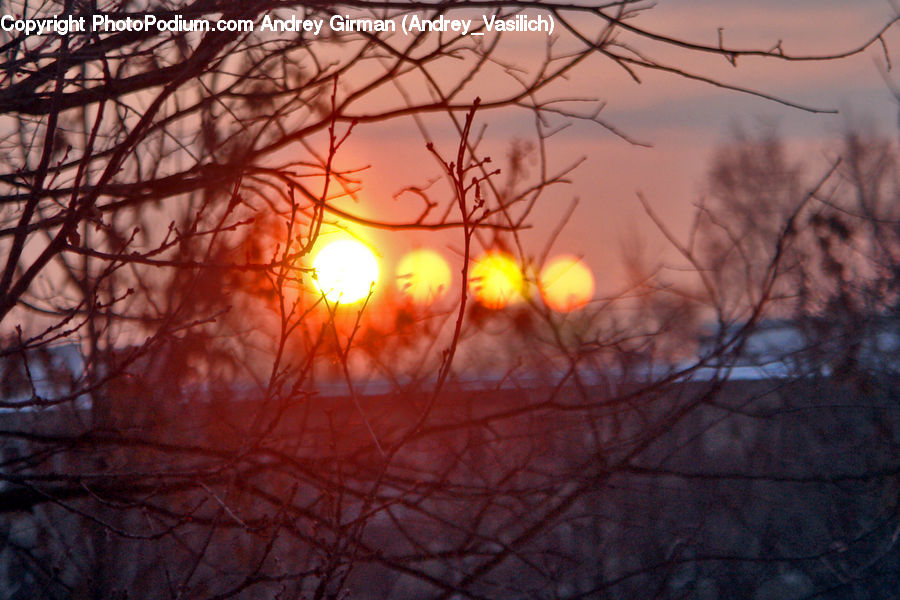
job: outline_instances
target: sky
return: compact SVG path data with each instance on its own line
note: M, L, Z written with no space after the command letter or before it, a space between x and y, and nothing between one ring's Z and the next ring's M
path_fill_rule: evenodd
M675 257L642 210L636 195L640 191L677 235L687 234L692 206L703 195L706 175L717 150L740 130L752 133L774 128L792 152L815 174L824 166L844 131L852 127L896 137L898 106L885 82L885 55L880 46L842 61L797 63L758 58L740 58L735 68L720 56L697 57L643 43L641 49L666 62L687 65L705 75L798 103L840 112L836 114L813 114L768 100L666 74L642 72L639 85L602 56L588 62L550 92L559 96L591 97L604 102L603 119L650 148L632 145L594 124L576 121L549 140L553 163L560 166L584 160L571 176L571 184L553 188L539 203L531 220L535 227L524 234L528 251L538 256L565 211L576 198L578 206L551 253L566 252L581 255L594 273L599 295L615 293L622 286L621 247L638 238L652 260L668 261ZM727 45L767 49L781 41L784 51L795 55L845 52L873 36L897 11L885 0L794 0L790 2L722 0L663 0L636 18L635 25L699 43L716 44L719 26ZM366 196L385 199L398 191L398 181L409 181L409 172L436 173L431 158L409 150L423 145L418 131L370 128L356 132L352 151L372 167L361 176ZM501 160L511 141L525 132L521 113L505 111L487 117L487 150ZM402 252L418 245L436 245L449 257L460 250L459 237L404 234L378 244L387 262L395 262ZM524 65L532 52L537 60L544 40L540 33L516 37L514 53ZM884 38L889 50L900 48L900 28L895 26ZM382 202L378 203L380 216L390 217L392 201ZM442 148L450 153L452 141L448 136Z

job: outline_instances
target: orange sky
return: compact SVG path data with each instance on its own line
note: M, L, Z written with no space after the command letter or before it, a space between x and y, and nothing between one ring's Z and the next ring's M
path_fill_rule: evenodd
M897 107L878 69L884 62L880 47L838 63L791 63L755 58L740 59L736 69L720 56L687 56L644 43L641 48L660 60L689 66L704 74L804 104L842 111L839 115L810 114L762 99L659 73L644 73L640 86L600 56L581 66L570 79L547 91L547 96L592 97L608 103L602 114L610 123L653 148L634 147L596 125L578 121L550 141L553 162L559 166L586 156L586 162L571 176L572 184L551 189L533 214L534 229L524 234L527 252L539 255L549 234L574 197L581 201L563 235L557 241L553 251L583 255L596 277L598 295L615 291L621 283L620 250L623 241L638 234L645 241L652 256L665 256L665 246L636 201L640 189L676 232L685 233L691 206L703 191L705 173L716 149L739 127L754 132L765 126L776 127L791 147L802 153L813 171L824 163L829 149L847 125L858 125L895 135ZM700 43L715 44L719 25L728 45L767 48L781 40L784 51L795 54L845 51L863 42L891 17L890 5L882 0L773 2L667 0L638 17L636 25ZM389 199L405 184L423 184L440 173L417 130L409 122L406 127L374 125L358 128L348 146L348 161L373 166L363 174L359 211L388 220L402 216L406 201ZM450 260L462 247L460 233L432 234L370 232L387 263L395 264L401 254L419 244L438 248ZM529 122L520 111L506 110L482 115L481 124L488 124L484 150L501 163L512 139L527 134ZM545 38L538 33L509 38L507 53L526 66L537 59ZM426 120L438 148L448 154L455 150L455 139L442 114ZM897 27L885 37L889 47L900 48ZM493 83L487 77L480 89L489 96Z

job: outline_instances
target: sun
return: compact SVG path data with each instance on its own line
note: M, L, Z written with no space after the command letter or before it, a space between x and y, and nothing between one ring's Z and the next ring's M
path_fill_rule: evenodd
M429 305L446 294L450 286L451 280L451 272L446 260L436 251L428 249L417 249L406 254L399 263L396 270L397 280L397 285L401 293L418 305Z
M469 288L476 300L485 307L493 309L500 309L509 304L521 301L525 288L525 282L523 274L516 261L507 253L497 250L490 250L476 260L470 271L469 282Z
M558 312L570 312L585 305L594 295L594 280L591 272L578 257L570 255L563 255L553 259L542 270L540 276L540 289L542 297L547 305Z
M338 240L327 245L320 250L313 261L314 275L313 281L316 288L330 303L351 304L367 298L378 279L379 269L375 256L370 248L356 240Z

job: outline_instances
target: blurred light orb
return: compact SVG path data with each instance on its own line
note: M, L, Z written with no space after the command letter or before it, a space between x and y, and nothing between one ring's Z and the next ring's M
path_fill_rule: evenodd
M581 259L571 255L561 255L550 261L542 270L540 276L540 291L545 303L551 308L559 312L567 313L582 307L593 298L594 290L594 279L591 272Z
M477 302L490 309L500 309L510 304L521 301L525 290L525 279L517 262L507 253L497 250L490 250L477 259L471 268L469 275L469 289Z
M313 281L316 288L330 303L352 304L368 297L378 278L379 268L374 254L370 248L355 240L339 240L330 243L320 250L313 261L314 274Z
M401 293L418 305L429 305L446 294L449 289L451 281L451 272L448 263L438 252L428 249L417 249L406 254L399 263L396 269L397 286Z

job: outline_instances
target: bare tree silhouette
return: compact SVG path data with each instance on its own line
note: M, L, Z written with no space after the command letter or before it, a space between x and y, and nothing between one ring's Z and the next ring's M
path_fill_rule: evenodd
M684 369L651 360L672 348L686 329L673 326L695 303L671 301L665 290L645 307L652 321L617 322L605 302L579 315L561 317L534 299L513 310L484 313L468 297L469 260L478 247L504 245L527 267L531 254L519 237L536 205L574 166L553 170L551 137L563 121L583 121L630 140L602 115L603 104L554 95L589 58L609 61L637 80L647 71L661 72L816 112L777 95L720 81L667 58L669 49L719 56L734 64L749 56L778 61L836 61L885 43L890 22L848 52L798 57L785 51L700 44L641 26L646 4L627 0L597 5L543 2L282 2L66 2L9 7L20 18L95 16L229 24L206 31L127 30L39 36L4 30L0 98L3 164L0 220L0 318L3 328L0 439L1 591L9 598L649 597L698 596L725 576L737 587L795 565L825 565L806 577L817 590L870 577L874 595L890 588L897 556L887 530L897 525L893 420L870 420L888 456L856 468L843 464L830 471L811 459L796 470L765 470L771 463L740 462L758 448L778 448L794 430L772 426L726 441L706 434L725 424L792 412L762 382L736 392L727 374L754 327L768 313L799 219L825 234L815 256L823 273L808 271L809 288L850 290L838 246L868 231L865 253L879 266L868 301L878 303L896 294L896 224L883 211L892 169L886 148L850 142L841 168L814 186L799 186L776 156L753 171L734 163L720 168L723 194L757 193L728 176L785 184L789 199L826 206L825 186L840 174L859 194L858 225L844 225L843 205L810 213L772 197L772 223L750 223L718 253L738 256L754 269L738 311L717 291L736 284L723 263L710 272L696 249L684 246L723 328L708 356ZM308 288L311 256L325 229L351 226L395 232L453 232L462 244L455 309L428 315L406 306L381 321L367 318L368 304L341 308ZM391 220L352 207L360 192L359 169L347 147L361 130L397 131L402 127L422 133L409 152L434 159L436 180L414 172L403 185L404 217ZM467 18L470 13L501 19L539 14L555 23L538 63L524 65L474 16L474 32L268 31L259 26L265 18L385 20ZM770 494L771 504L796 508L808 484L820 500L834 487L862 508L846 515L843 534L813 536L807 546L784 548L778 534L731 535L750 494ZM504 358L505 375L470 389L455 367L464 347L477 347L480 328L524 347ZM484 152L491 116L506 111L533 122L532 140L513 147L508 181ZM764 510L746 516L749 529L787 527ZM712 454L711 443L738 445L744 453ZM705 463L729 470L689 470L701 448ZM527 174L518 167L529 150L538 162ZM365 375L373 371L386 388L366 387ZM836 417L825 437L850 425ZM825 513L803 512L818 524Z

